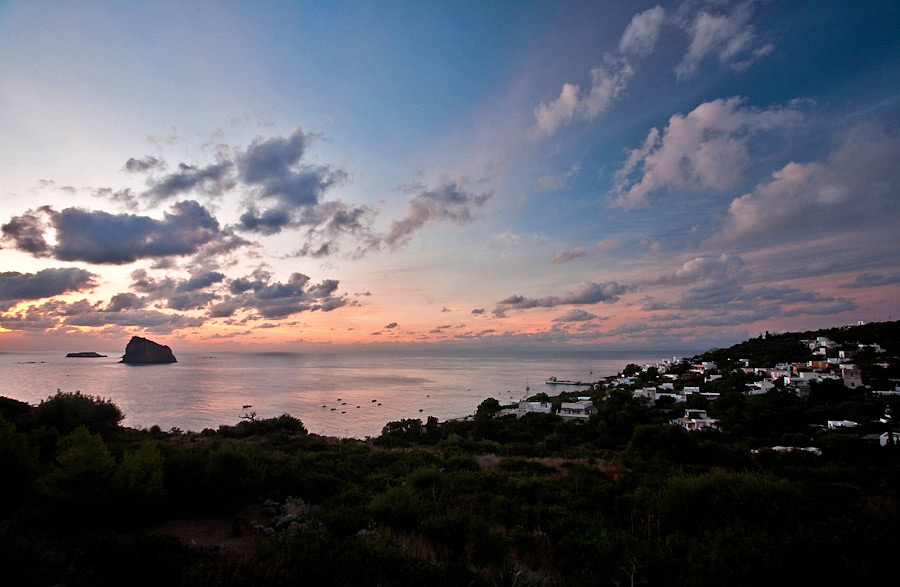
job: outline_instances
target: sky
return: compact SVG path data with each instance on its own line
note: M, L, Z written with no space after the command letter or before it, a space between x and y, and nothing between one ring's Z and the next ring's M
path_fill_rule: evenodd
M410 344L596 349L699 349L729 345L762 333L804 330L900 318L900 2L888 1L474 2L399 2L91 2L0 1L0 351L119 349L135 334L181 349L289 349Z

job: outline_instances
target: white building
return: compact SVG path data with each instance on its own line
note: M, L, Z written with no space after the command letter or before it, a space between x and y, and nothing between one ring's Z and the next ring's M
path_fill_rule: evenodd
M500 411L499 415L503 416L508 415L515 415L518 419L528 413L543 413L548 414L552 413L552 405L547 402L536 402L520 401L517 408L505 409Z
M709 418L705 410L693 409L686 409L684 417L672 421L673 424L677 424L689 431L705 429L718 429L718 420Z
M581 420L589 418L591 414L597 413L597 410L592 401L588 400L583 400L575 402L563 402L557 415L564 419L576 419Z

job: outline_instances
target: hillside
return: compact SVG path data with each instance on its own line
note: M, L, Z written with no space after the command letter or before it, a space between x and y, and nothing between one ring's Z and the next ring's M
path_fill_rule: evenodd
M820 585L893 583L900 567L900 447L867 439L866 433L892 429L891 396L874 395L869 388L850 389L836 382L818 383L806 397L781 387L756 396L744 393L752 374L722 367L743 358L756 362L802 359L798 341L827 337L839 345L878 344L880 369L891 371L896 363L897 323L765 337L697 357L719 363L720 379L681 371L673 387L711 389L717 396L689 394L683 403L638 397L637 391L667 381L663 367L647 366L547 400L554 407L589 396L597 412L578 422L547 413L501 416L499 401L487 398L472 418L441 423L434 419L391 422L371 443L309 435L300 420L288 415L196 432L123 429L121 411L108 401L82 394L58 394L35 406L0 398L0 454L7 480L1 488L6 506L0 513L0 554L7 583L18 585L120 585L123 577L137 585L610 585L743 585L780 584L787 575ZM671 423L688 409L706 410L719 428L691 432ZM856 420L858 429L829 429L828 420Z

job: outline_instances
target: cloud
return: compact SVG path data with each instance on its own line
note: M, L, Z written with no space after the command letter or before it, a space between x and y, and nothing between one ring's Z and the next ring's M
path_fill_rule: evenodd
M225 279L225 275L215 270L195 275L176 286L176 291L181 292L191 292L206 288L212 285L220 282Z
M730 14L714 13L702 10L683 25L691 39L687 52L675 69L678 79L686 79L695 75L701 63L711 57L717 58L721 65L737 70L745 69L760 58L770 53L775 47L770 44L760 45L757 41L753 27L749 22L752 15L752 6L750 2L744 2L737 5Z
M125 162L125 169L130 173L143 173L159 167L162 165L162 161L155 157L149 155L140 159L130 158Z
M858 306L850 300L839 298L823 298L815 300L816 304L789 309L783 313L784 316L791 317L801 315L832 315L857 310Z
M146 294L146 300L161 300L166 308L182 311L207 308L207 315L212 318L227 318L239 313L245 313L244 319L266 318L279 319L295 313L318 310L330 311L348 304L348 300L343 296L335 296L339 284L337 280L326 279L317 284L311 284L308 276L298 273L292 274L286 283L273 281L271 273L258 269L251 274L240 278L228 279L222 273L215 271L199 272L186 279L179 280L168 277L157 279L150 276L145 269L133 271L131 288L135 291Z
M551 262L553 264L563 264L578 258L587 256L587 253L584 247L580 247L572 251L561 251L557 252Z
M244 230L271 234L291 225L295 211L315 209L328 190L345 182L347 178L346 172L326 165L318 166L300 162L314 136L306 135L298 128L288 137L256 138L247 149L236 157L239 178L244 185L255 189L255 201L272 201L273 207L260 213L253 204L241 218L239 227Z
M864 272L859 274L853 282L842 284L838 287L845 288L861 288L876 287L888 285L900 284L900 274L896 273L880 274L872 274Z
M241 311L246 312L249 319L261 318L272 319L280 319L296 313L319 310L326 312L351 304L345 296L334 295L340 285L337 280L327 279L317 284L311 284L309 276L299 273L293 273L286 282L273 282L269 273L257 269L251 275L228 281L228 290L231 295L224 294L221 301L210 307L209 312L210 317L229 317Z
M687 79L696 74L701 63L711 57L716 57L721 64L735 70L745 69L757 60L773 51L773 44L759 44L750 21L753 13L751 2L743 2L729 12L714 12L706 8L696 11L693 3L685 1L671 17L659 5L634 15L619 41L616 52L604 53L601 65L591 70L591 87L585 94L577 84L564 83L557 99L540 103L534 110L536 135L545 137L553 134L561 127L580 120L590 120L612 108L616 101L624 94L631 79L635 74L635 63L652 54L664 26L675 26L685 31L690 39L686 53L675 69L678 79Z
M146 298L141 298L142 304L152 301L162 300L167 308L180 311L194 310L203 308L213 301L221 298L220 294L214 291L206 291L211 287L221 283L225 280L225 275L216 271L200 271L185 279L177 279L170 277L156 279L150 276L146 270L140 269L131 273L132 280L131 287L134 291L145 294Z
M856 126L847 133L840 145L825 162L789 163L773 173L771 181L758 184L752 191L732 200L719 232L711 241L716 242L769 242L794 236L807 238L812 230L826 234L865 230L865 234L854 232L854 240L877 229L886 229L896 234L896 222L884 210L896 207L896 191L891 187L900 184L900 168L895 164L900 158L900 133L890 133L880 126L868 123ZM814 210L815 223L804 222Z
M202 168L184 163L179 164L178 170L159 179L151 181L151 188L144 194L153 206L162 201L194 191L213 196L219 196L235 187L236 183L231 174L233 164L229 161L222 161Z
M634 16L622 36L618 48L621 53L642 58L646 57L653 51L659 35L660 30L665 21L666 13L665 9L658 5Z
M398 327L398 323L394 322L392 322L383 327L385 328L383 329L393 329Z
M553 319L553 322L582 322L589 321L597 317L596 315L577 308L573 308L565 313Z
M57 244L52 251L57 259L68 261L82 261L98 264L127 264L143 258L152 258L173 255L187 255L198 251L201 246L215 239L220 233L219 224L208 210L195 201L183 201L172 206L171 212L165 212L163 220L129 214L116 215L101 211L89 211L77 208L67 208L53 215L53 224L56 230Z
M599 283L583 281L571 289L558 296L550 296L542 298L528 298L518 295L509 296L496 304L493 314L497 317L505 317L507 310L522 310L540 307L549 308L564 305L590 305L598 303L615 303L621 295L627 292L629 288L615 282Z
M591 70L591 87L585 95L581 94L580 86L569 83L564 84L558 98L548 103L542 102L533 111L536 122L536 130L540 136L550 136L560 127L576 120L590 120L609 109L624 91L628 81L634 74L634 70L627 59L606 54L601 65Z
M208 210L194 201L184 201L174 205L162 220L130 214L117 214L73 208L55 211L48 205L13 218L1 228L5 239L13 242L16 248L38 257L51 257L65 261L82 261L97 264L127 264L139 259L198 253L205 244L233 235L220 231L218 223ZM55 231L56 245L51 245L45 237L45 231Z
M205 318L187 316L173 313L165 313L153 310L135 310L118 312L92 311L67 317L61 323L68 326L92 327L99 328L113 326L136 328L158 333L166 333L185 328L196 328L202 326L205 322Z
M49 268L34 273L6 272L0 272L0 309L5 311L20 301L35 300L47 298L66 293L80 291L97 286L96 275L86 270L77 268Z
M415 232L419 230L427 223L433 221L449 220L459 224L471 222L474 218L473 210L484 205L493 196L491 192L480 194L470 193L457 183L452 181L441 184L432 190L418 184L407 190L415 196L409 201L406 215L403 219L392 221L388 234L383 240L392 248L407 244Z
M280 208L275 208L269 209L262 213L258 212L255 208L250 208L240 216L238 227L243 230L265 234L274 234L279 232L285 227L291 224L291 216L288 210Z
M0 227L3 236L3 240L12 242L14 247L18 250L29 253L35 256L49 256L50 246L44 236L47 226L47 217L53 213L49 206L44 206L35 210L29 210L20 216L14 217Z
M678 285L691 284L715 281L726 282L736 282L745 278L744 268L745 262L740 256L729 254L724 254L717 256L707 256L697 257L684 262L681 267L674 271L660 276L646 283L657 285Z
M767 285L763 287L749 287L755 277L746 269L744 260L736 255L724 254L717 256L697 257L684 262L677 270L662 275L656 278L635 284L636 289L661 287L671 294L674 288L682 287L677 296L670 296L665 302L650 297L643 301L643 309L647 311L674 310L699 312L691 318L698 321L697 326L735 325L778 316L819 315L829 315L857 309L852 301L785 286Z
M740 181L750 158L747 144L752 135L796 125L803 116L794 105L763 110L744 106L741 98L733 97L726 100L719 99L699 105L687 115L674 114L661 134L657 128L652 128L642 146L631 151L627 159L615 173L615 186L611 194L615 196L614 205L624 208L633 208L648 205L650 194L665 189L684 191L697 191L706 189L725 190L735 187Z
M144 308L148 300L144 297L140 297L133 293L129 292L115 294L104 309L104 311L111 312L119 312L127 310Z
M483 308L478 308L471 310L471 314L474 315L484 315L485 313L485 309Z

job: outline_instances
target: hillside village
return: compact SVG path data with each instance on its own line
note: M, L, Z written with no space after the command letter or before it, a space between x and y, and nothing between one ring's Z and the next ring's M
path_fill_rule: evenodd
M866 396L900 397L900 379L897 375L897 356L875 342L849 341L846 336L867 325L861 324L843 329L845 342L837 342L825 334L796 339L789 356L808 355L802 360L779 359L771 354L763 358L756 354L741 356L742 344L725 351L713 351L689 359L676 357L640 366L631 364L617 375L595 383L574 395L562 394L567 401L558 401L556 408L546 393L542 393L497 412L498 417L513 415L519 418L529 413L554 414L565 420L584 420L599 412L595 403L609 400L610 394L629 395L632 401L655 407L670 406L674 412L684 415L670 419L671 424L680 426L686 430L720 430L720 420L709 417L705 408L726 393L739 393L745 396L757 396L769 393L788 394L806 400L814 389L857 391ZM877 441L883 446L900 442L900 431L893 432L892 408L887 407L882 417L873 422L858 422L846 419L830 419L820 424L827 429L858 429L866 440ZM775 338L766 333L758 339L762 345ZM727 356L722 365L711 358ZM865 377L857 358L867 367ZM553 386L557 379L551 378L546 382Z

